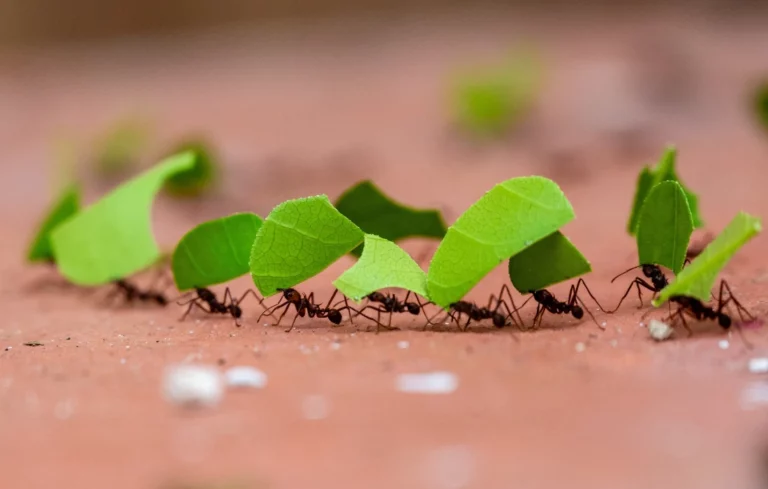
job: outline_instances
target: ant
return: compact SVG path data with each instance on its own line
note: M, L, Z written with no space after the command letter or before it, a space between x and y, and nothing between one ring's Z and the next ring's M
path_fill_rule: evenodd
M235 320L236 326L240 327L240 319L242 315L241 302L250 294L254 296L263 308L263 298L260 298L253 289L248 289L238 300L234 299L228 287L225 290L223 301L219 302L214 292L207 288L201 287L195 287L196 297L184 302L178 302L179 306L189 304L187 310L179 320L182 322L195 306L207 313L212 314L230 314ZM209 309L205 309L202 303L208 304Z
M433 302L422 303L414 293L417 302L408 302L411 292L410 290L406 295L404 301L399 301L397 297L393 294L386 295L380 292L376 291L365 296L369 301L381 304L380 306L367 305L356 313L369 319L376 322L377 326L377 334L382 326L391 331L391 321L393 313L403 313L407 312L413 315L417 315L423 313L428 323L424 325L432 324L423 307ZM376 320L362 313L367 309L374 309L377 313L377 318ZM381 313L389 313L389 319L386 327L380 321L381 317Z
M335 290L328 302L327 306L323 307L319 304L314 303L314 291L308 295L304 295L292 288L278 289L283 294L277 304L267 309L259 316L258 321L265 315L269 316L273 315L275 311L281 308L284 309L274 326L280 325L279 324L292 305L296 308L296 314L290 327L284 331L289 333L294 327L296 321L299 317L310 316L308 317L326 318L335 325L339 325L343 319L341 311L346 310L358 312L349 305L346 297L344 297L345 307L338 308L330 306L339 289ZM350 314L350 319L352 322L352 317Z
M578 295L579 287L583 285L589 295L597 305L599 309L603 310L603 308L591 292L583 279L579 279L576 285L571 285L567 301L563 302L558 300L552 293L545 289L542 289L529 291L532 295L521 305L521 309L532 297L537 303L537 308L536 313L533 319L532 328L540 327L545 311L554 314L569 314L578 319L582 319L585 310L599 328L604 329L596 320L583 301Z
M112 297L116 294L122 294L125 298L126 302L131 303L135 300L141 302L153 302L163 307L168 304L168 300L164 294L151 288L144 290L140 289L139 287L125 279L120 279L113 282L115 289L110 293L108 297Z
M472 321L479 321L487 319L491 319L495 327L501 328L507 325L507 319L510 318L513 324L517 325L513 315L513 311L517 311L506 284L502 286L497 298L494 294L490 296L487 306L481 307L472 302L460 300L449 305L450 311L447 316L458 324L461 314L467 315L467 320L463 328L459 325L461 331L466 331ZM502 297L505 290L509 297L513 307L512 311ZM502 305L508 314L505 315L498 312ZM496 300L496 307L491 310L491 305Z
M745 322L745 316L750 322L755 319L746 309L734 296L730 287L725 280L721 280L716 309L703 303L698 299L690 296L678 295L670 297L669 301L678 305L678 309L670 315L667 319L675 321L679 318L688 333L690 337L693 333L685 319L685 314L699 321L708 320L716 320L723 329L728 330L732 324L732 319L727 313L722 311L732 302L735 306L742 323ZM747 345L751 348L751 344L744 339L740 327L738 330ZM725 292L728 297L724 299Z
M643 287L653 292L654 296L670 283L659 266L654 264L644 264L633 267L621 273L612 279L611 283L621 276L637 268L641 267L646 278L650 279L650 284L644 279L637 277L631 282L625 293L622 297L614 310L605 312L611 314L616 312L630 292L633 286L636 287L640 304L639 309L643 307L643 301L640 287Z

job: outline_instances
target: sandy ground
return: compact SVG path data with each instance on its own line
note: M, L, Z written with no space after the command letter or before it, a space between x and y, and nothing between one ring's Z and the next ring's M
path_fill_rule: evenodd
M50 286L50 272L20 263L27 240L47 202L53 140L61 135L86 143L109 122L127 113L149 114L162 142L187 133L205 133L218 143L228 170L221 193L200 203L179 203L160 198L155 210L158 239L170 246L196 222L244 209L266 215L272 206L287 198L340 191L361 178L372 178L393 196L416 205L439 205L454 217L496 182L518 175L541 174L557 179L575 207L578 218L564 230L594 264L588 282L600 300L613 307L627 285L610 285L610 278L633 264L634 243L623 231L638 166L657 157L666 141L679 145L681 176L700 193L708 230L719 231L739 209L768 216L765 182L768 141L753 126L745 109L746 89L765 68L766 35L746 24L713 24L707 19L687 19L687 25L646 20L526 22L502 16L463 16L380 25L238 34L0 56L0 137L4 150L0 205L4 233L0 251L3 320L0 324L0 473L3 488L177 488L189 483L261 488L657 487L746 488L768 487L759 470L768 471L768 378L747 372L748 359L768 355L768 329L744 330L754 349L712 325L695 325L696 334L656 345L649 339L633 300L613 316L595 312L605 330L588 321L548 317L541 331L515 334L481 327L467 333L417 331L418 324L399 323L401 331L377 335L346 326L330 330L323 322L300 321L292 334L256 323L253 304L241 329L231 321L195 316L180 324L181 309L107 308L98 297ZM478 149L458 143L448 136L443 89L447 73L458 65L494 55L519 39L538 43L550 69L545 95L524 137ZM626 84L627 74L639 73L626 55L626 41L663 32L689 51L695 77L682 91L691 99L674 107L654 105ZM160 393L164 367L182 361L259 367L270 376L264 390L229 391L218 408L189 412L169 404ZM766 317L767 241L758 237L734 259L723 274L755 316ZM445 369L458 375L459 389L448 395L404 394L394 389L397 374ZM647 146L623 151L607 133L640 124L651 129ZM330 283L351 262L345 259L302 286L324 299L331 292ZM481 283L470 297L482 301L506 279L502 267ZM306 413L314 395L323 397L327 410L322 420ZM656 64L643 86L678 75ZM249 286L246 278L232 284L237 291ZM408 250L418 253L424 243L407 243ZM91 196L104 189L93 183Z

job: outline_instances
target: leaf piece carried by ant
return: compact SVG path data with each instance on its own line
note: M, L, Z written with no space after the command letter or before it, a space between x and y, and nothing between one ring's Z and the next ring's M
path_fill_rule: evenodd
M364 233L351 221L335 209L326 195L310 197L290 200L277 205L269 214L258 231L252 247L250 262L250 269L255 284L264 297L272 296L280 289L290 288L316 275L363 242Z
M427 297L426 286L426 274L412 258L401 248L391 241L371 234L366 234L364 240L364 246L362 255L359 261L340 275L333 284L342 294L357 301L375 291L390 287L396 287L414 292L423 297Z
M205 222L192 229L180 240L173 254L172 269L175 282L179 292L199 287L207 287L229 281L249 272L250 266L249 261L252 247L258 230L262 224L262 219L254 213L239 213L229 216Z
M639 261L640 265L647 264L662 265L677 274L682 270L686 257L688 246L693 229L693 221L686 197L682 187L677 181L665 181L656 185L651 191L646 198L641 211L637 233L637 242Z
M687 188L677 175L675 167L677 152L676 147L670 146L666 150L660 161L653 167L646 166L641 171L638 178L631 212L627 227L628 233L633 236L637 233L643 204L651 191L655 186L664 181L675 181L680 184L687 200L695 229L702 227L704 223L700 215L698 205L698 196Z
M81 196L81 191L79 186L75 184L71 184L65 188L49 211L39 227L29 248L27 256L27 260L31 262L50 261L54 261L54 256L50 240L50 234L56 227L78 212L80 208Z
M540 62L532 52L511 53L503 62L494 65L469 67L454 76L450 94L455 123L462 129L475 136L488 137L498 137L512 129L523 120L533 105L539 92L542 73Z
M465 211L449 229L435 253L428 272L427 285L430 300L444 308L461 299L487 274L499 264L556 231L574 218L574 211L570 203L556 183L544 177L532 176L510 179L495 186Z
M151 209L154 198L168 176L189 168L193 163L192 154L183 153L166 159L141 174L122 184L95 203L81 211L73 217L54 229L51 234L51 241L56 262L61 273L72 282L81 285L99 285L134 274L157 262L161 253L152 231L151 222Z
M741 211L718 236L687 266L677 276L668 286L664 288L653 302L654 306L659 307L673 296L685 296L692 297L704 302L710 300L711 292L720 271L734 254L739 249L749 240L761 231L761 224L759 219Z
M511 282L520 293L525 294L535 290L539 290L590 272L592 267L589 262L562 232L557 231L537 242L510 258L508 265L508 269Z
M365 180L346 190L337 201L335 205L339 212L348 218L365 232L393 241L411 237L424 237L441 239L447 231L447 227L439 210L433 209L419 209L406 206L395 201L386 195L375 185L369 180ZM362 247L357 247L351 253L359 257L362 251Z

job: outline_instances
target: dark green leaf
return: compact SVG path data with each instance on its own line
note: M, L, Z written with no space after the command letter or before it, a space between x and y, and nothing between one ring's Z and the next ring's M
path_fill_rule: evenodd
M557 231L537 242L510 258L508 268L510 279L513 285L520 293L525 294L583 275L591 271L591 265L581 253L561 232Z
M219 168L210 148L206 143L199 141L190 141L180 145L174 153L185 151L191 152L194 156L194 163L192 168L174 175L167 179L165 185L165 190L171 195L183 197L196 197L211 189L214 185L218 176Z
M682 187L674 180L660 182L651 190L642 207L637 234L637 243L640 264L653 264L665 266L676 274L680 272L684 264L689 241L693 230L693 224L690 210Z
M50 241L50 235L51 231L64 221L78 212L80 208L80 204L81 194L79 185L73 184L64 189L59 197L49 211L37 231L28 251L27 258L29 262L50 261L54 261L54 256Z

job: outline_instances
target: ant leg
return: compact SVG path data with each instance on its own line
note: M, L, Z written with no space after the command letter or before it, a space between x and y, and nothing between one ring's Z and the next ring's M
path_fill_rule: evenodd
M543 308L542 304L538 303L536 312L532 322L532 329L536 329L540 327L545 310L545 308ZM538 319L538 323L537 325L537 321Z
M263 316L270 316L280 307L286 304L292 304L289 302L283 303L284 296L282 294L280 298L278 301L275 305L265 309L260 315L257 319L257 322L259 322Z
M524 325L522 318L519 311L530 299L532 295L521 304L519 309L515 304L512 295L507 284L503 284L499 292L499 302L502 302L502 297L506 291L507 297L512 305L513 313L517 313L518 321L515 321L513 314L511 312L509 315L513 322L520 329L522 329ZM510 309L507 307L508 311Z
M718 302L719 302L718 312L720 312L723 307L730 302L733 302L739 315L742 322L746 322L742 313L746 315L749 321L754 321L755 319L753 315L735 298L732 292L730 287L725 280L721 280L719 298ZM723 296L724 292L727 292L729 298L725 301L723 301Z
M278 319L277 322L273 323L273 326L278 326L280 323L282 319L286 314L290 308L291 303L289 302L285 302L287 303L283 303L280 307L284 308L282 313ZM295 322L296 317L293 321ZM299 314L297 313L297 318Z
M467 321L462 331L466 332L467 331L472 319L471 316L468 315L467 317Z
M579 286L583 285L588 294L598 307L601 311L606 311L605 310L594 296L584 280L584 279L580 278L577 282L576 287L574 294L575 295L577 295L579 288ZM583 300L582 303L583 305Z
M295 315L294 319L291 324L290 327L285 330L286 333L289 333L294 327L295 323L299 316L298 314L296 315ZM288 309L286 309L286 310L275 325L279 324L280 320L284 316Z
M256 300L258 300L260 305L264 308L263 303L264 299L260 297L259 296L253 289L247 289L243 294L237 301L235 304L238 305L250 294L254 296Z
M189 306L186 311L179 320L179 321L183 321L186 317L191 311L194 306L195 306L207 313L211 314L211 311L207 310L198 302L200 298L196 298L189 302Z

